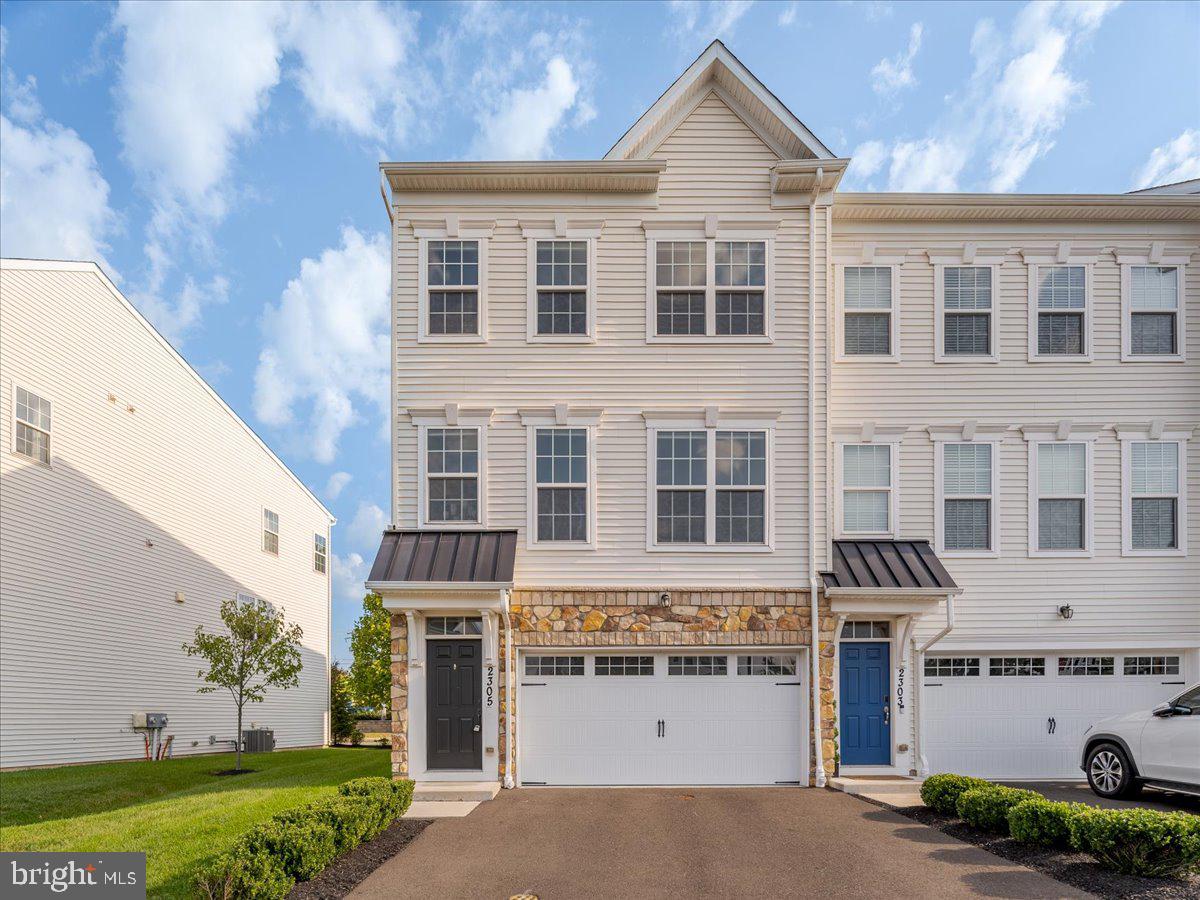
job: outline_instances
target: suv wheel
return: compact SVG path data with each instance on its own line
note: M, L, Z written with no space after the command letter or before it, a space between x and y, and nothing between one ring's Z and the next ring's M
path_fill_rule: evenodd
M1109 743L1102 743L1092 748L1088 755L1086 770L1089 784L1094 793L1104 798L1118 798L1130 796L1137 792L1138 787L1135 781L1131 763L1126 754L1119 746Z

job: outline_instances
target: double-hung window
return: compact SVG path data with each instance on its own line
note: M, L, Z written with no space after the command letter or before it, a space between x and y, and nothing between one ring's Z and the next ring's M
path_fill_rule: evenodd
M994 269L990 266L947 266L941 267L939 290L939 336L938 361L954 361L989 360L995 357L994 334Z
M950 553L976 554L994 551L997 546L995 530L995 487L996 445L985 442L948 443L939 444L941 489L941 549Z
M591 255L591 241L587 239L549 240L538 239L531 242L531 265L532 269L530 335L539 340L568 339L578 341L594 334L593 312L591 299L593 295Z
M314 534L314 570L316 573L323 574L327 572L327 540L325 536L320 534Z
M1033 301L1035 305L1035 332L1032 349L1034 358L1073 357L1087 359L1091 353L1088 317L1088 273L1085 265L1036 265L1035 269L1035 285Z
M278 513L264 508L262 518L262 550L278 557L280 546L280 523Z
M893 359L897 357L897 338L896 295L894 280L894 268L890 266L845 266L842 270L843 321L842 326L842 356L846 358L871 357Z
M682 545L768 547L770 543L769 452L769 431L762 429L660 429L650 432L655 476L652 501L653 547L666 548Z
M1033 478L1036 488L1036 501L1031 507L1033 521L1032 550L1043 553L1060 554L1082 553L1090 550L1091 515L1089 492L1090 445L1086 442L1053 441L1032 444Z
M1129 265L1123 267L1124 316L1122 350L1124 359L1145 360L1181 359L1183 355L1181 303L1182 269L1177 266L1149 265Z
M430 239L423 242L425 256L422 262L422 338L438 340L479 340L484 334L483 281L486 269L483 259L482 241L477 239Z
M738 339L768 339L770 334L769 240L653 240L653 337L669 339L711 337Z
M1122 446L1126 470L1125 525L1125 551L1135 553L1173 553L1181 550L1182 457L1183 442L1156 440L1152 441L1123 441Z
M534 429L535 520L535 540L539 543L562 543L585 544L589 543L589 481L589 435L587 427L539 427Z
M44 465L50 465L51 413L51 405L49 401L17 385L14 389L14 451Z
M895 531L894 514L894 473L893 443L872 444L842 444L841 449L841 533L848 534L890 535Z
M475 427L429 427L424 430L424 453L426 488L425 521L429 523L481 523L480 482L480 429Z

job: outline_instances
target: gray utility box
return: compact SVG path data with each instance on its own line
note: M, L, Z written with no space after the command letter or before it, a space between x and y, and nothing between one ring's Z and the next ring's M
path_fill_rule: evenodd
M165 727L168 723L168 716L164 713L158 713L143 712L139 713L134 713L132 717L134 729L152 729Z
M272 751L275 747L275 742L273 730L267 729L247 729L242 732L243 743L245 752L251 753Z

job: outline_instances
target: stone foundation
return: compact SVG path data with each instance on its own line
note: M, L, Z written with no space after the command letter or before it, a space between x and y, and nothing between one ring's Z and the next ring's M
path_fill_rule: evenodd
M511 597L511 625L515 647L745 647L750 646L811 647L810 615L807 591L746 591L672 592L670 606L658 605L658 593L631 591L517 591ZM835 619L823 597L819 609L819 653L822 747L827 775L831 775L834 752L833 642ZM407 777L407 662L393 661L392 771L395 777ZM500 628L500 721L498 777L502 778L509 746L505 716L508 700L502 662L507 659L504 630ZM392 615L392 645L394 657L407 656L406 621L404 615ZM815 750L810 746L810 784L815 776Z

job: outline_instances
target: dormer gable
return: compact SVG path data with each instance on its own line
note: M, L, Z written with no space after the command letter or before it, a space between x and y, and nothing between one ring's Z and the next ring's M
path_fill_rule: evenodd
M662 142L701 104L714 94L757 135L781 160L834 159L834 154L717 39L709 46L635 123L605 155L604 160L640 160L650 158Z

